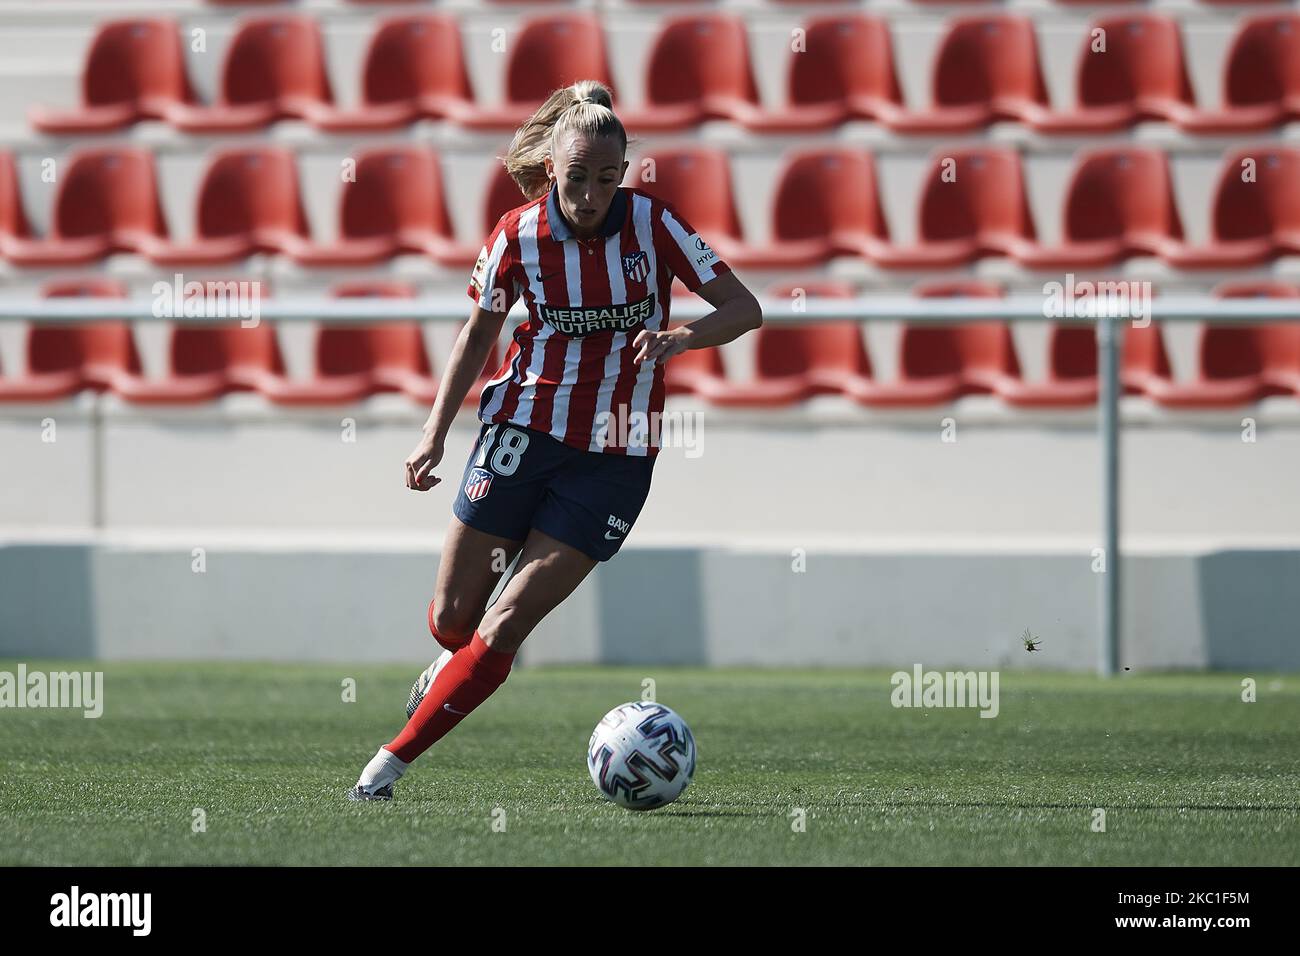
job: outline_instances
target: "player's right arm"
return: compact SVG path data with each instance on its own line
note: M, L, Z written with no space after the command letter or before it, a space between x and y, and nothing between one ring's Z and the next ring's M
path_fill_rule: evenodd
M506 316L506 312L495 312L475 305L454 346L432 410L424 426L420 441L405 463L407 488L423 491L429 490L441 480L431 473L443 456L446 435L469 390L476 382L501 332Z
M500 333L508 313L518 295L514 257L507 229L508 214L499 220L481 251L475 265L467 291L474 303L469 320L463 328L453 349L432 410L425 424L420 442L405 462L405 480L408 488L425 492L442 480L430 473L443 457L445 437L470 388L475 384Z

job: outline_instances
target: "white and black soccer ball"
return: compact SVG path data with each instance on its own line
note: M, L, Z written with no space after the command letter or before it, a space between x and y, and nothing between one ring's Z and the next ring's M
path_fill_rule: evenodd
M590 738L587 757L588 768L593 781L604 796L623 807L634 810L647 810L663 806L677 799L690 783L695 772L697 752L693 734L683 719L671 709L661 704L649 702L629 702L614 708L601 719Z

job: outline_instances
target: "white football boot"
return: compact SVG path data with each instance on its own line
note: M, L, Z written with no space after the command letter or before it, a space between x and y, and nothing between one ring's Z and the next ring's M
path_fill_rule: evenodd
M375 800L388 801L393 799L393 788L395 783L404 773L409 765L399 759L388 750L380 748L363 770L358 781L346 794L347 798L354 801L367 800Z
M413 715L440 671L452 657L453 652L445 649L440 656L425 669L413 685L409 694L406 712L409 720Z

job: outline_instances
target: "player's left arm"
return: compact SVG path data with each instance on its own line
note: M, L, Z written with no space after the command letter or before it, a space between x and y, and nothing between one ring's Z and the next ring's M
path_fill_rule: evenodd
M730 270L702 284L694 291L714 307L714 311L693 322L678 328L655 332L643 329L634 339L633 346L641 346L634 361L665 359L686 350L716 346L732 341L748 331L759 328L762 324L762 311L758 300L734 273Z

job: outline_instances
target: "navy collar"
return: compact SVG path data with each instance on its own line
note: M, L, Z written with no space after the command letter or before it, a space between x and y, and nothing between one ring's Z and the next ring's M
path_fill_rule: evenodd
M553 185L548 193L547 204L547 216L551 237L558 241L577 238L567 222L561 214L558 201L558 187ZM627 197L623 188L619 187L616 192L599 233L602 237L610 237L620 233L626 216Z

